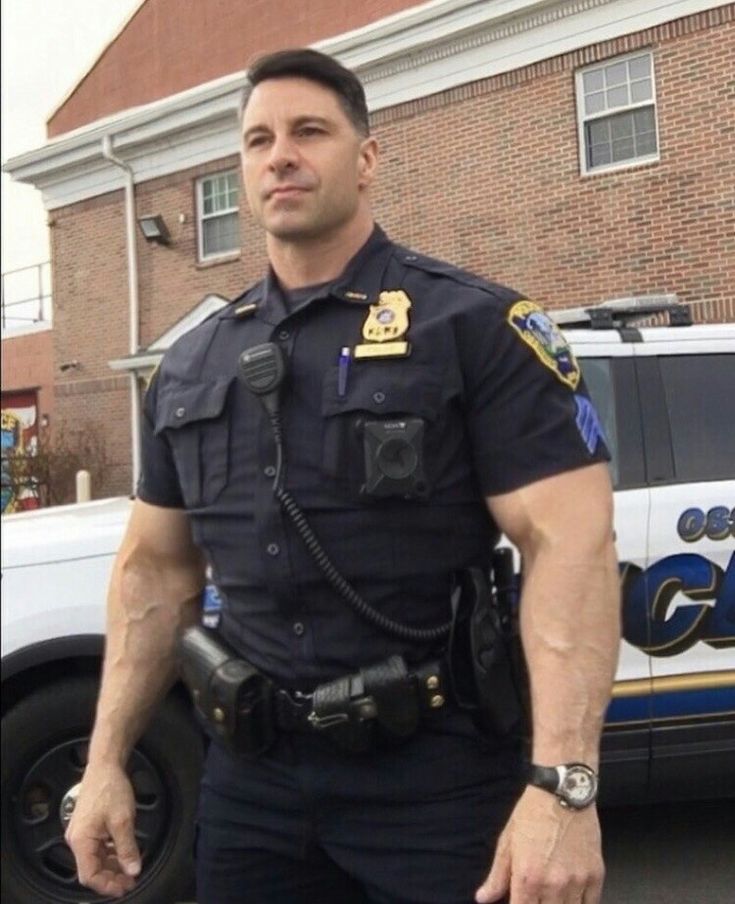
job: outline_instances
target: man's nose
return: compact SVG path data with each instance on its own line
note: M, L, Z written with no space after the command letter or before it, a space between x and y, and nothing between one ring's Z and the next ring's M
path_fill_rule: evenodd
M273 142L271 149L269 164L270 168L275 172L281 172L295 167L298 163L298 151L293 141L287 136L277 136Z

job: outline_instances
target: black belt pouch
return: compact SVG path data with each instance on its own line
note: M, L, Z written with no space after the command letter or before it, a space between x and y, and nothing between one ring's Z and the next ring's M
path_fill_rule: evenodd
M273 685L268 678L243 659L212 630L195 625L184 632L179 645L180 664L182 677L190 691L197 711L206 721L211 732L234 754L256 755L265 751L273 742L276 734L273 703Z

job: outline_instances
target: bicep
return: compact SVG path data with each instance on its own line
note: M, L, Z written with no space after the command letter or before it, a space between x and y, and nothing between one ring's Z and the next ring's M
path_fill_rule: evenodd
M489 512L499 527L524 555L531 555L547 546L567 546L581 550L605 546L612 541L612 490L607 464L596 463L587 466L564 472L533 482L507 493L485 497Z
M205 565L202 553L193 541L189 517L185 510L153 505L136 498L134 503L124 538L118 556L118 561L139 557L159 563L160 567L190 572L193 579L203 578Z

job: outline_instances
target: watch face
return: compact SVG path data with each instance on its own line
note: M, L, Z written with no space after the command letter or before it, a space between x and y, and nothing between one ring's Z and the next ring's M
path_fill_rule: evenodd
M596 798L597 782L595 774L589 768L578 766L570 766L567 771L559 791L560 796L570 806L576 808L583 808Z

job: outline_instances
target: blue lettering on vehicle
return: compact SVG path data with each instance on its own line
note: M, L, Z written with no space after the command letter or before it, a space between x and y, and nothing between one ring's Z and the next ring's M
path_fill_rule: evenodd
M648 654L656 656L672 656L683 652L700 641L716 648L735 647L735 552L731 557L726 571L700 554L682 553L661 559L644 571L628 562L620 564L623 596L623 635L626 641ZM680 605L670 611L673 598L681 592L696 605Z
M713 541L724 540L731 536L735 537L735 508L731 509L721 505L710 509L705 513L701 508L693 507L685 510L680 516L677 523L677 532L680 538L688 543L694 543L706 536Z

